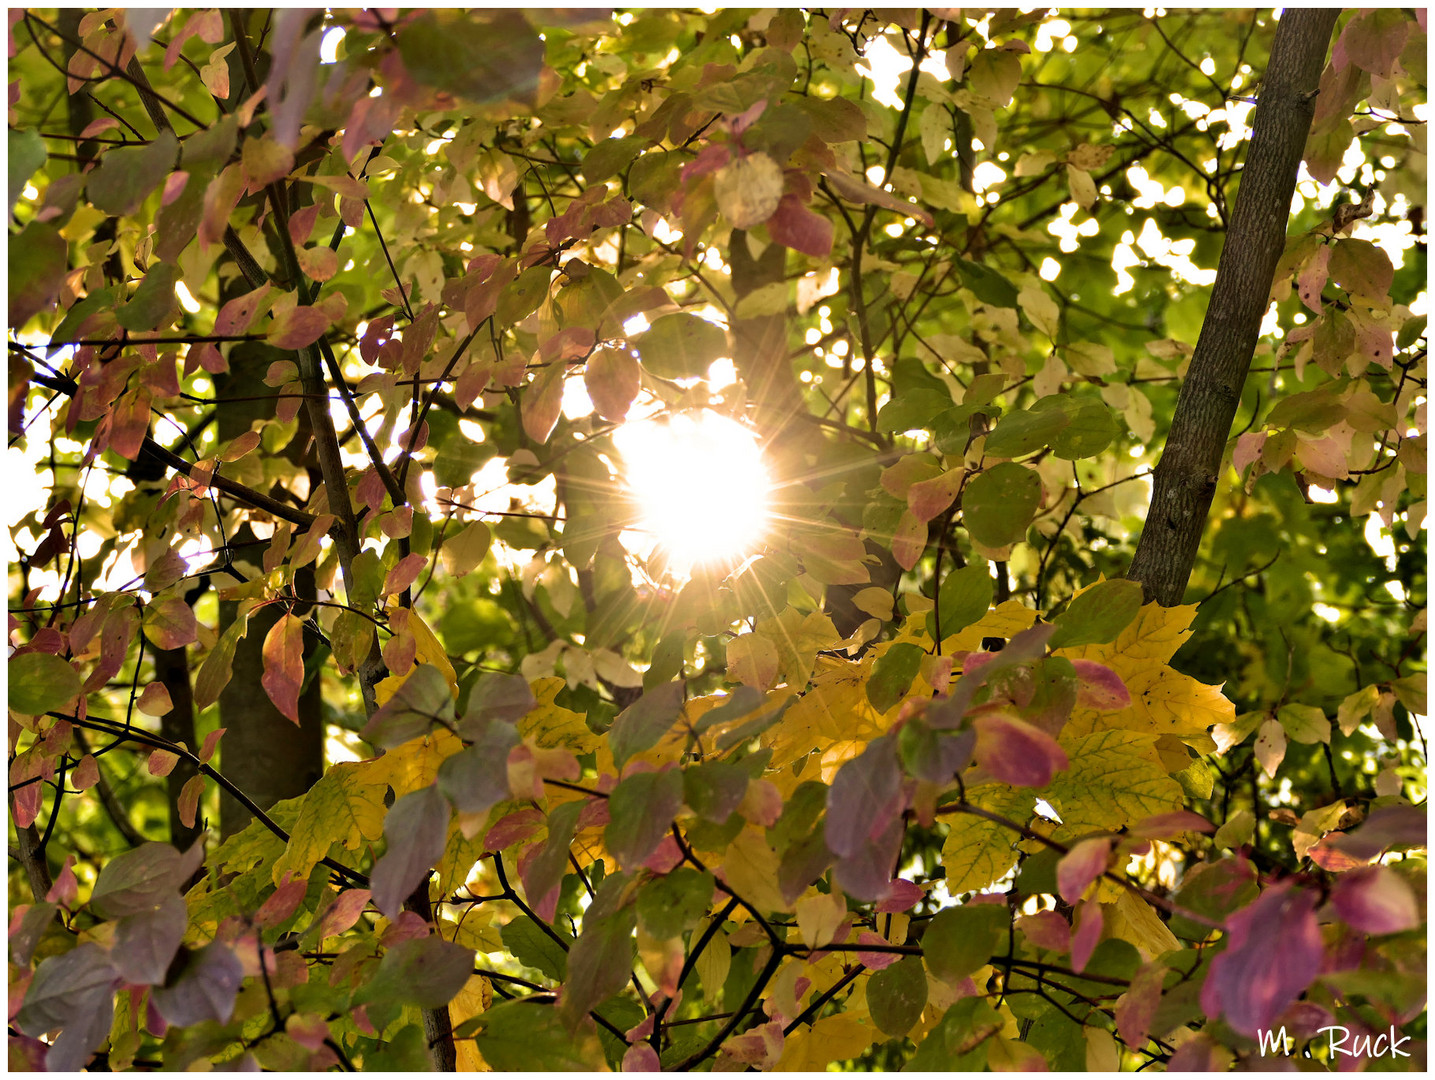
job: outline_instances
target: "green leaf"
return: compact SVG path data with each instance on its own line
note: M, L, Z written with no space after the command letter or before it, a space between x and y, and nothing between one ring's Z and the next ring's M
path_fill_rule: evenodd
M943 640L983 618L990 608L994 592L994 583L987 563L983 560L949 572L938 592L936 610L927 617L928 632L937 640ZM932 634L938 613L941 621L939 634Z
M633 935L636 924L636 909L630 904L615 911L607 910L621 893L626 881L626 874L605 878L584 920L583 930L568 955L568 976L557 1010L570 1030L575 1029L588 1011L624 988L629 982L635 949Z
M656 878L642 887L637 896L637 922L646 934L659 939L669 939L695 927L712 903L715 880L711 874L688 867L680 867L663 876Z
M70 663L55 654L33 651L18 656L8 663L8 707L15 712L33 716L59 709L74 700L81 691L81 678Z
M541 264L524 271L512 282L503 288L498 300L495 315L495 324L502 327L510 327L524 319L538 309L548 295L552 273L551 267L547 264Z
M566 978L568 953L529 916L517 916L503 926L500 933L504 946L521 964L539 971L556 981L561 981ZM572 938L559 929L557 933L571 945Z
M1041 481L1036 472L1014 462L1005 462L986 470L968 483L963 496L963 519L968 530L976 541L989 548L999 548L1022 540L1039 506L1042 493Z
M1005 1021L983 996L963 998L948 1009L942 1019L926 1036L903 1070L918 1072L981 1072L986 1067L988 1040L1003 1029Z
M907 642L893 644L875 663L872 674L866 685L866 695L868 700L879 713L885 713L900 701L906 694L919 669L924 650L920 646Z
M683 799L683 777L681 771L670 769L659 773L636 773L623 779L612 792L608 801L610 820L604 832L605 845L625 870L635 869L648 858L667 833Z
M388 949L369 983L362 986L354 996L354 1002L396 1002L434 1009L447 1005L463 988L472 973L475 951L437 937L430 936L402 941Z
M1082 592L1071 601L1062 615L1055 620L1056 630L1048 644L1051 649L1112 642L1138 614L1142 604L1143 590L1140 583L1124 579L1114 579L1097 584Z
M43 140L37 132L32 130L19 130L11 128L8 133L8 169L9 201L7 205L12 209L19 200L28 181L47 159L47 151Z
M168 324L179 307L174 287L181 277L180 267L167 263L151 264L144 278L128 303L119 308L116 317L121 326L134 331L160 329Z
M927 979L921 958L917 956L905 956L896 963L871 975L867 985L866 998L874 1022L881 1031L890 1037L897 1038L904 1036L919 1019L928 999Z
M993 456L1013 458L1025 455L1049 444L1070 422L1070 418L1057 407L1041 410L1028 410L1013 412L1004 415L986 439L985 452Z
M882 432L900 432L925 428L936 415L952 408L950 393L921 389L907 391L899 396L895 396L880 408L877 419L877 429Z
M554 1008L519 1001L498 1002L474 1019L474 1043L489 1067L500 1072L589 1072L602 1065L602 1057L592 1036L577 1040L564 1028Z
M660 317L635 341L643 366L650 372L664 378L672 379L705 376L713 361L730 354L726 332L719 326L695 315L680 313Z
M652 747L666 734L681 712L684 700L685 686L680 680L646 691L639 700L619 714L609 731L614 762L620 767L632 756Z
M8 302L8 319L11 330L20 330L35 315L50 305L58 294L67 267L68 247L63 237L50 225L32 221L19 233L9 235L7 262L9 291Z
M922 938L927 965L937 977L950 984L955 985L988 963L996 951L1011 918L1005 907L988 904L968 904L960 907L944 909L933 918Z
M984 265L958 258L954 262L963 285L972 291L980 301L997 307L1008 308L1016 308L1018 301L1018 291L1007 279L997 272Z
M582 166L583 176L590 185L601 183L622 170L642 152L646 140L635 137L610 138L596 144L585 157Z
M544 45L526 19L516 11L479 12L430 11L405 25L398 33L399 48L408 74L419 82L479 103L516 99L532 104L544 55Z
M1101 401L1074 399L1067 395L1060 397L1054 395L1038 402L1033 408L1037 410L1061 411L1069 421L1051 436L1050 444L1055 455L1066 460L1075 460L1098 455L1118 436L1119 430L1110 409Z
M1305 744L1316 744L1329 742L1331 731L1331 725L1323 710L1315 706L1299 704L1288 704L1278 707L1277 718L1291 740Z
M87 192L94 205L112 216L121 217L133 215L176 164L179 145L174 134L167 130L160 133L153 142L141 147L123 147L111 149L102 155L99 167L88 179Z

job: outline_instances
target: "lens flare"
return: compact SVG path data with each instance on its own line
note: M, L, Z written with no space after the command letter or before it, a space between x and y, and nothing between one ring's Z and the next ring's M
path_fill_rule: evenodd
M754 432L729 418L706 410L625 424L613 436L623 459L626 479L637 506L639 519L634 526L667 552L672 569L684 574L695 565L740 558L760 537L768 518L769 479Z

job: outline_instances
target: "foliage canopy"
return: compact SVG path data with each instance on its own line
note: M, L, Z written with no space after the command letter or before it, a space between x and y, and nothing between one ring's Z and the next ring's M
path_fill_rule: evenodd
M258 1065L268 1068L723 1069L1205 1069L1258 1059L1272 1028L1302 1044L1338 1024L1383 1065L1422 1067L1424 1030L1425 566L1425 12L1114 11L154 11L10 11L9 247L10 512L11 1067ZM1201 511L1177 521L1152 494L1202 445L1220 465L1194 477ZM1176 571L1174 587L1126 577L1139 542ZM1195 556L1176 555L1156 530L1185 531ZM291 798L262 786L289 772Z

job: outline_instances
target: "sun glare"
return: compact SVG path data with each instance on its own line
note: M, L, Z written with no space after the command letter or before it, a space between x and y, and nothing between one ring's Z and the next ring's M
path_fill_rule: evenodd
M758 539L768 516L769 480L754 433L733 420L707 410L625 424L613 436L623 458L627 483L637 503L640 518L634 527L667 551L672 569L685 574L693 565L741 557Z

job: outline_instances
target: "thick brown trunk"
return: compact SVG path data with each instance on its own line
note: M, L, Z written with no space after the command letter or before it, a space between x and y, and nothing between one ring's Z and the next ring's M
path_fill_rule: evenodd
M1147 599L1169 607L1182 602L1219 478L1221 462L1256 344L1277 262L1283 251L1291 201L1315 105L1314 97L1338 9L1285 9L1277 29L1254 116L1252 136L1229 229L1202 329L1178 399L1170 432L1154 475L1152 503L1128 576L1143 583Z

